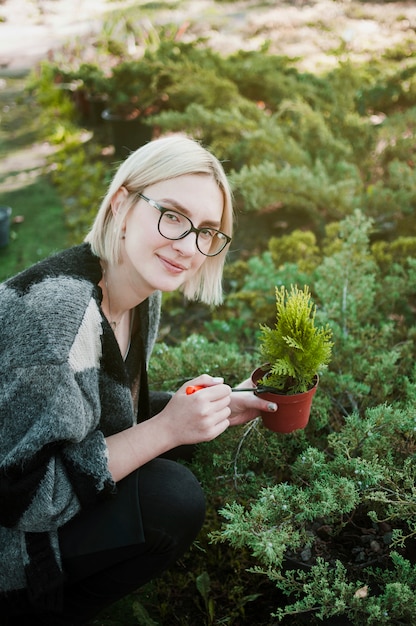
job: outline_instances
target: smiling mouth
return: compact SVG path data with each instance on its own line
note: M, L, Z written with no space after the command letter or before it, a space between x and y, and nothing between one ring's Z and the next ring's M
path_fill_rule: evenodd
M171 260L161 256L159 256L159 258L163 264L170 272L179 274L187 270L188 268Z

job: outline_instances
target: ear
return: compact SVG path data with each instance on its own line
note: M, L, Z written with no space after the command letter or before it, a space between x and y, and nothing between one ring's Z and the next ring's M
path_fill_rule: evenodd
M110 205L111 205L111 209L114 217L116 217L129 194L128 190L123 186L121 186L112 197Z

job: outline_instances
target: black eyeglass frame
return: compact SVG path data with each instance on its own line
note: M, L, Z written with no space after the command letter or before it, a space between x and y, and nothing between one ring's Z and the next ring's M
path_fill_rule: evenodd
M158 232L165 238L172 241L183 239L192 232L196 233L196 245L199 252L205 256L210 257L214 257L221 253L230 242L233 239L221 231L215 228L207 227L199 229L194 226L190 218L176 210L161 206L159 203L154 200L149 198L141 193L136 194L153 207L157 209L161 214L158 221ZM168 237L161 232L160 225L161 220L166 212L176 213L187 220L190 224L190 228L178 237ZM213 254L210 254L202 251L199 246L198 241L199 233L207 230L210 230L224 238L225 241L223 246L218 251Z

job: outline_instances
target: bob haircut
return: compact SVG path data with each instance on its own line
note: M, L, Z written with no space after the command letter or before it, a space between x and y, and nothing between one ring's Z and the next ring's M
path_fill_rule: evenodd
M220 229L232 238L233 218L232 193L223 168L218 159L196 141L182 134L175 134L154 140L136 150L120 165L111 182L91 228L85 239L91 246L93 253L103 260L113 264L121 263L121 232L123 219L137 202L137 194L145 191L148 186L184 175L208 175L214 179L222 193L224 202ZM212 305L216 305L222 303L222 276L227 247L215 257L207 257L198 272L183 284L180 289L189 300L197 300ZM123 204L122 212L115 220L111 206L113 197L121 187L125 187L130 194Z

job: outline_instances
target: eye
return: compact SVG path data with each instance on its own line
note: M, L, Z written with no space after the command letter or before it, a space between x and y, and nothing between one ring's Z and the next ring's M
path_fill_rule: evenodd
M174 223L178 223L183 222L183 220L179 214L166 209L165 208L163 216L165 220Z
M175 227L185 230L185 231L189 230L191 225L188 218L179 213L169 209L163 208L163 221L166 226Z
M205 228L199 230L199 236L200 237L204 240L208 241L213 239L217 233L217 231L213 229Z

